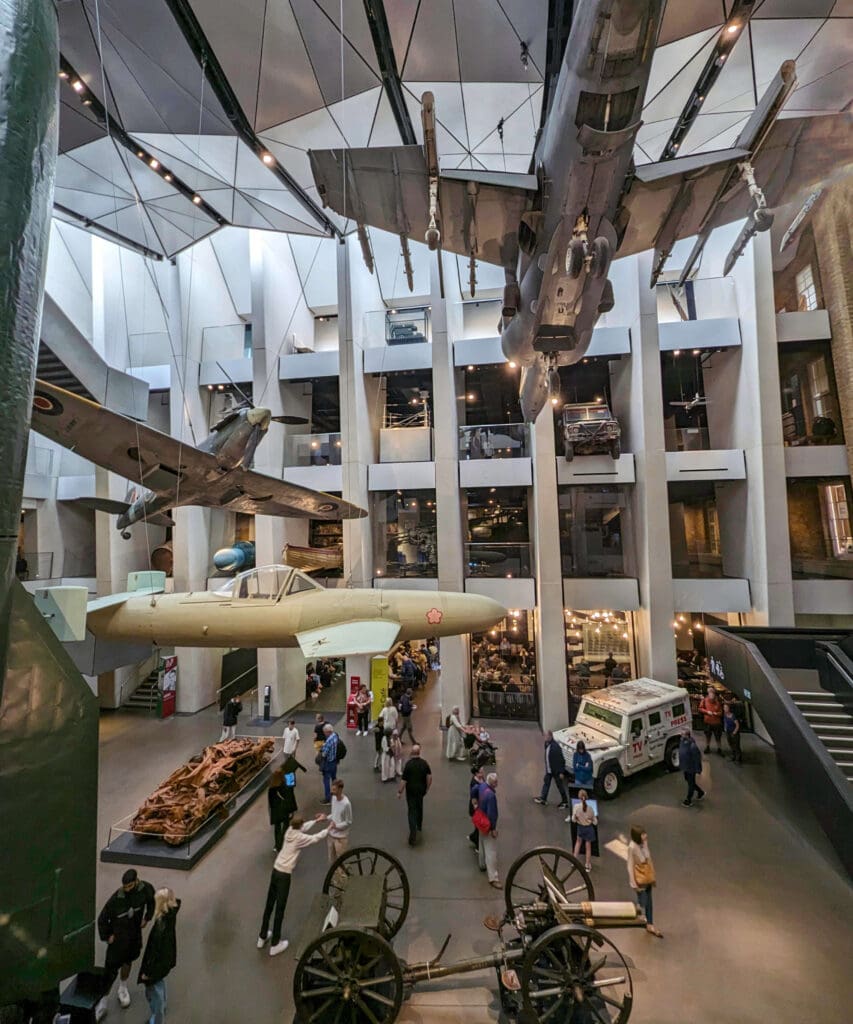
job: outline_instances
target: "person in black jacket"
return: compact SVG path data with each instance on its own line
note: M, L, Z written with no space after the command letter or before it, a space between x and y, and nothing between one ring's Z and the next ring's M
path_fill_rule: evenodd
M684 729L682 735L679 746L679 765L682 770L687 786L686 798L681 802L685 806L691 806L696 793L696 799L700 801L705 797L705 792L696 781L697 776L702 773L702 757L699 749L689 729Z
M96 1008L96 1020L100 1021L106 1015L109 993L116 976L120 974L118 997L120 1005L125 1008L130 1005L131 998L126 984L133 961L139 957L142 947L142 928L149 923L155 912L154 890L150 883L139 879L135 869L131 868L123 873L121 887L109 898L98 916L97 923L100 939L107 943L104 973L103 995Z
M138 977L138 983L143 984L151 1012L148 1024L164 1024L166 1017L166 977L176 964L176 935L175 931L176 917L181 904L170 888L160 888L155 894L155 907L152 927L147 942Z
M556 784L561 799L558 808L567 808L569 804L568 795L563 781L566 774L566 763L560 744L555 740L551 731L547 731L545 735L544 752L544 759L545 771L542 789L539 797L534 798L535 802L541 805L546 805L552 779Z
M229 739L235 738L238 717L242 709L242 704L238 696L234 696L226 703L223 714L223 724L222 733L220 737L220 742Z
M305 772L306 768L298 762L293 755L289 755L280 770L274 772L270 779L268 791L268 799L270 822L274 829L274 851L279 852L292 815L298 810L295 794L296 778L295 774L297 769Z

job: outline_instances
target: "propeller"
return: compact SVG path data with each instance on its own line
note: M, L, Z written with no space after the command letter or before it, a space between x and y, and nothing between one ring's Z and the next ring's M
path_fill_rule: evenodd
M252 400L233 379L221 362L217 361L216 364L229 381L234 390L241 396L246 407L252 410L257 408ZM274 422L286 425L304 425L310 423L307 417L288 415L269 416L269 422Z

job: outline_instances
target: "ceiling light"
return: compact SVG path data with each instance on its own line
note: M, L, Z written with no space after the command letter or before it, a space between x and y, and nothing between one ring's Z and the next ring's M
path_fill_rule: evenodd
M692 355L697 356L695 355L699 355L701 350L699 349L696 349L692 350Z
M517 367L517 363L514 361L510 361L508 365L512 369L518 368Z
M382 572L384 572L380 569L378 569L375 571L375 575L378 576L382 576Z
M219 384L218 386L218 390L220 391L224 391L225 389L225 385L223 384Z
M172 176L169 172L164 175L165 180L171 182L172 180Z
M136 153L137 157L141 159L145 157L143 151L139 150Z
M193 195L192 202L197 205L200 205L202 201L201 197L197 195Z
M623 632L622 634L622 638L624 639L628 639L628 634L627 632Z
M63 70L60 70L58 74L60 79L67 80L69 76L67 72Z
M680 356L681 352L682 351L677 349L673 351L673 356L676 357Z
M390 309L390 314L394 315L398 313L397 309Z
M467 400L472 402L475 401L475 394L473 393L468 393L467 396Z
M335 442L335 446L340 448L342 443L340 439Z
M559 401L559 396L555 396L550 399L550 401L553 406L557 405Z
M208 389L209 391L213 391L214 390L214 386L212 385L208 385Z
M149 161L149 165L151 168L156 170L160 166L158 160L152 157Z
M275 161L275 158L268 152L262 153L262 161L268 166L272 165Z
M676 630L680 628L679 624L677 620L673 620L672 624L672 628Z
M73 89L78 93L82 93L84 89L84 85L83 82L76 78L71 84Z
M738 22L734 22L729 25L726 29L727 34L732 35L738 32L740 26Z
M86 98L81 102L87 107L92 105L92 101L90 98Z

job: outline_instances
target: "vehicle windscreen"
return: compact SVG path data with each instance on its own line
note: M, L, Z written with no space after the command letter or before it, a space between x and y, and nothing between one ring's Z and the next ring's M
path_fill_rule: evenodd
M564 418L565 422L576 422L593 420L598 421L609 420L611 416L609 409L605 406L595 405L597 406L587 406L570 409L564 409Z
M579 711L578 719L584 718L589 720L588 724L592 725L600 730L616 737L620 737L622 732L623 715L609 708L598 705L588 700L584 700Z

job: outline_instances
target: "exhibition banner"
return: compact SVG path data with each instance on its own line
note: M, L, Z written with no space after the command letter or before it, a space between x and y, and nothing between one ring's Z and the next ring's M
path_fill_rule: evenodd
M378 656L371 659L370 665L372 698L371 719L375 722L384 706L388 695L389 669L387 657L383 656Z
M178 664L177 656L169 656L160 661L158 686L159 692L160 718L166 718L171 716L175 713L176 705L176 691Z

